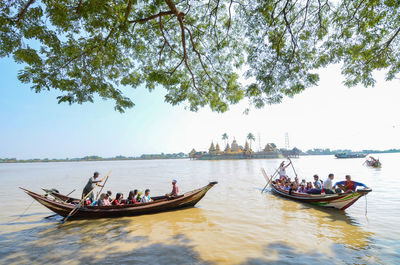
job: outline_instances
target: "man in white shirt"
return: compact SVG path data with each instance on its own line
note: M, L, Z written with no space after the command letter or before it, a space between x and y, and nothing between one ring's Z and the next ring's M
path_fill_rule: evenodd
M333 187L333 182L332 182L334 178L334 174L330 173L327 179L323 184L324 192L327 194L334 194Z

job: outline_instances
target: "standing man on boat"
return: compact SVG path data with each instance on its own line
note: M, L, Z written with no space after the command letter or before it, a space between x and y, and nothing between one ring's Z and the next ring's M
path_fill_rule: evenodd
M279 171L280 179L284 179L286 180L287 178L286 169L291 163L290 161L288 165L285 165L285 161L283 161L280 166Z
M364 184L359 182L352 181L350 175L346 175L346 181L342 181L335 183L334 187L338 186L339 188L345 192L351 191L354 192L358 186L361 186L365 188L369 188Z
M97 171L95 171L93 177L90 177L86 185L83 190L82 195L82 199L91 191L93 190L97 182L98 183L102 181L100 180L95 180L98 178L99 174ZM94 195L92 191L88 199L92 202L94 201ZM100 184L99 186L101 187Z

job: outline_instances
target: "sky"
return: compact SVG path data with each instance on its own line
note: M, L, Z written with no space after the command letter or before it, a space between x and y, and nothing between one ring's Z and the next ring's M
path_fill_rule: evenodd
M0 158L70 158L97 155L104 157L110 157L118 155L131 156L138 156L142 154L188 152L193 148L197 150L207 150L211 142L223 145L222 134L227 132L230 143L234 138L243 146L248 133L253 133L257 137L252 149L263 148L266 143L274 142L278 147L285 147L285 134L288 133L290 148L297 147L304 151L314 148L347 149L359 150L400 148L400 80L385 82L383 72L376 73L377 82L375 87L366 88L362 86L348 88L343 85L344 78L341 74L339 65L333 65L319 71L320 79L318 86L309 88L292 98L285 98L281 104L267 106L262 109L251 109L248 115L242 113L249 106L246 100L230 107L229 111L222 114L212 112L207 106L195 113L186 110L184 105L173 106L164 102L165 90L160 87L151 92L143 88L123 89L136 105L122 114L113 110L114 102L98 98L92 103L69 105L65 103L58 104L56 98L62 93L58 91L48 91L37 94L29 86L18 81L17 74L22 67L9 58L1 58L0 63Z

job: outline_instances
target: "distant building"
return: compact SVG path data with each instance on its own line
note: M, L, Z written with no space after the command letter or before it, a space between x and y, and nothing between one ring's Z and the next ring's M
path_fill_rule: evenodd
M275 144L271 143L267 144L263 151L259 152L253 152L248 142L246 140L244 148L237 143L235 138L230 146L228 142L223 152L221 152L219 144L214 145L213 140L211 143L208 152L199 152L194 149L189 153L189 157L192 159L210 160L233 159L241 159L264 158L279 158L283 157L280 151L277 149Z

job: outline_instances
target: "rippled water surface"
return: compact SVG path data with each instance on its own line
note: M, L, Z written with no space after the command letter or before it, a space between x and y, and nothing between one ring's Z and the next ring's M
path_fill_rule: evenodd
M400 264L400 195L399 154L380 154L383 168L375 169L362 166L364 159L336 159L332 156L312 156L302 157L293 161L299 177L311 180L312 174L319 174L323 180L333 171L336 180L343 180L345 174L351 174L353 179L365 183L374 190L366 198L362 198L346 211L324 209L290 201L276 196L269 192L261 194L265 181L259 169L263 166L269 174L274 172L281 160L246 160L212 161L170 160L12 164L0 164L0 264L39 264L48 263L71 264L244 264L280 264L284 263L307 264ZM195 207L178 211L134 217L92 220L71 221L61 226L59 216L47 218L52 213L36 202L31 205L32 199L17 188L21 186L40 193L41 187L56 188L65 194L77 189L71 196L80 197L82 188L95 170L105 174L112 169L106 188L116 192L124 192L125 198L129 190L150 188L152 195L161 195L171 190L170 179L177 178L181 193L206 185L211 180L219 181Z

